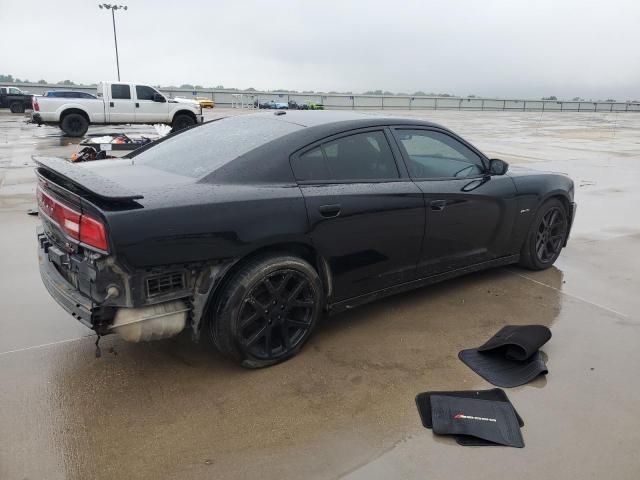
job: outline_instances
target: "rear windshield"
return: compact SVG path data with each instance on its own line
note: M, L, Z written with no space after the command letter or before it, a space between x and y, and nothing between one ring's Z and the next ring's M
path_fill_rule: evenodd
M211 122L184 132L166 140L137 155L133 159L135 163L144 164L165 171L196 178L200 178L212 172L232 160L259 146L300 129L301 126L269 118L240 115Z

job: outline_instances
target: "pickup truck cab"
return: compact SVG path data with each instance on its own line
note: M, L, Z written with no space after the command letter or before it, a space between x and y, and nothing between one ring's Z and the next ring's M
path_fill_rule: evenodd
M0 86L0 108L10 108L12 113L24 113L26 108L31 108L33 95L27 92L25 92L16 87L8 86Z
M97 88L97 98L80 98L34 97L32 119L33 123L59 126L67 136L76 137L84 136L90 125L137 124L167 124L172 126L173 132L203 122L202 109L196 102L184 103L167 98L153 87L144 84L120 82L101 82Z

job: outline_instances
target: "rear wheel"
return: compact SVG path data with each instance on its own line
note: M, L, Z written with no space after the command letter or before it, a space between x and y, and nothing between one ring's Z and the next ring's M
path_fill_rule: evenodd
M520 265L533 270L540 270L548 268L556 261L564 245L568 231L568 221L566 209L563 203L557 199L550 199L541 206L531 226L521 252Z
M196 119L190 115L186 114L179 114L174 117L172 124L172 133L192 126L196 124Z
M74 137L82 137L87 131L89 126L89 122L83 115L76 113L70 113L65 115L61 122L60 127L67 136Z
M321 281L312 266L300 258L286 255L253 259L235 273L224 289L208 323L208 330L213 342L222 353L238 361L246 368L261 368L281 362L295 355L309 338L317 322L321 311L322 297Z
M10 111L13 113L23 113L25 112L25 108L24 103L20 102L14 102L10 104Z

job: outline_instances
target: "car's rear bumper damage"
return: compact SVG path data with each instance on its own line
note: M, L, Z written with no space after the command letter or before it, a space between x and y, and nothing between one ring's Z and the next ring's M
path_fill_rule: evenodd
M108 324L112 321L116 309L110 306L105 307L98 305L88 296L84 294L67 280L60 272L56 266L64 267L63 263L69 261L68 256L55 246L51 242L43 231L41 226L37 229L39 268L43 284L50 294L66 311L83 324L101 334L108 334Z
M219 284L224 274L233 263L229 261L206 264L139 271L129 274L115 265L113 261L103 259L90 265L76 255L65 252L50 239L40 226L37 230L39 264L42 281L52 297L73 317L102 336L116 332L129 341L153 340L176 335L187 326L191 327L194 339L199 339L202 322L211 293Z
M94 328L93 309L93 305L91 299L83 295L71 286L56 269L49 257L48 251L44 245L47 241L45 235L41 233L38 236L39 249L38 253L40 274L44 285L50 294L57 302L61 306L76 319L86 326L92 329Z

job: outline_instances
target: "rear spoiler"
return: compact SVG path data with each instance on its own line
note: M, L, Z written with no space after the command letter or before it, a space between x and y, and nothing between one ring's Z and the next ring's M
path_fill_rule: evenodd
M114 201L129 201L143 198L143 195L134 193L115 182L105 177L99 175L90 169L69 162L61 158L32 156L33 161L36 163L36 169L39 173L45 173L50 172L66 181L100 199Z

